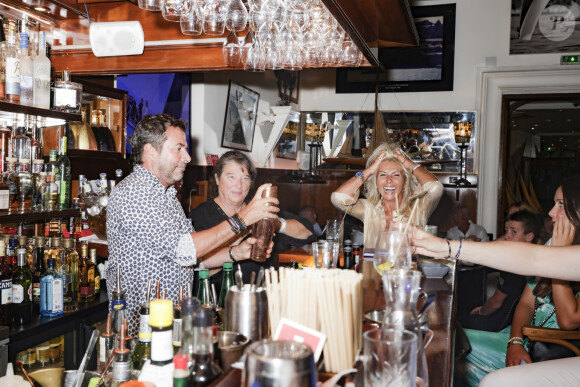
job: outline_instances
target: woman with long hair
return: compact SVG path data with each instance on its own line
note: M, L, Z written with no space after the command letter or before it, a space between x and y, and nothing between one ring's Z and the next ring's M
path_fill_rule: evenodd
M399 149L386 142L375 149L368 159L366 170L358 172L331 194L331 202L342 211L359 219L364 222L364 246L373 248L379 232L387 230L391 221L403 221L410 218L415 201L419 201L417 209L411 221L415 224L424 225L437 205L443 193L443 186L432 173L428 171L420 164L416 163L409 158ZM366 198L358 198L363 185Z

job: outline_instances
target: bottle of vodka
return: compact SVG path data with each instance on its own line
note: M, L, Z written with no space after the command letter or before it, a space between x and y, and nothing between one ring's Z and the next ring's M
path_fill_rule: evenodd
M50 109L50 77L51 63L49 59L46 55L46 32L40 31L38 39L38 53L33 62L34 84L33 99L34 97L34 106L39 108Z

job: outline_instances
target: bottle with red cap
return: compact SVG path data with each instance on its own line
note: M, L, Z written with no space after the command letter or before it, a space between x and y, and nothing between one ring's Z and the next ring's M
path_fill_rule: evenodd
M178 353L178 354L174 356L173 363L174 361L173 382L173 387L188 387L189 384L190 374L188 367L188 356L182 353Z

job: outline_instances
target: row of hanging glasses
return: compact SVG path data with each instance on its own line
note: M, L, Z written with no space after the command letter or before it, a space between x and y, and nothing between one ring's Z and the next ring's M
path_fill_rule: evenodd
M304 68L348 66L346 67L360 67L364 57L356 45L320 0L247 0L246 4L241 0L138 0L139 8L151 11L161 11L163 18L169 21L179 22L183 34L197 36L204 34L212 36L222 36L229 31L223 46L223 57L226 64L232 66L243 64L244 69L250 71L261 71L273 69L300 70ZM248 31L243 39L239 36L248 27Z

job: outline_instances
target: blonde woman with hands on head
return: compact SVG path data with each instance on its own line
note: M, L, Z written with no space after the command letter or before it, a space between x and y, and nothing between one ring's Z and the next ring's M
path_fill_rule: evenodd
M420 164L414 162L402 151L390 144L384 143L375 149L368 159L366 170L358 172L332 193L331 198L333 205L344 212L361 220L364 224L364 246L374 248L379 232L387 230L391 221L405 221L409 218L415 200L419 200L418 207L412 220L413 224L426 224L430 215L436 207L443 193L443 186L432 173L428 171ZM359 198L362 189L367 198ZM417 194L417 198L412 197Z

